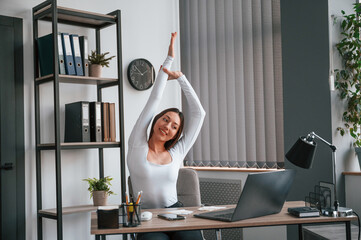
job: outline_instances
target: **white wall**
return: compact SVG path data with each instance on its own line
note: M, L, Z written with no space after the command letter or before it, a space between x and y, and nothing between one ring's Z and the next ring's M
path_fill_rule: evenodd
M151 90L142 92L134 90L128 82L126 75L126 69L131 60L138 58L147 58L157 70L166 57L171 31L178 31L178 0L136 0L132 1L118 0L106 0L102 1L90 0L59 0L57 5L65 7L106 14L117 9L122 10L122 34L125 116L125 135L126 140ZM32 18L32 7L41 3L41 0L0 0L0 14L8 16L23 18L24 34L24 88L25 130L26 211L26 239L36 239L37 234L36 221L35 143L34 100ZM71 150L62 152L62 162L63 206L91 203L87 190L87 184L81 180L88 177L98 177L97 150ZM92 86L83 86L75 84L62 84L60 90L61 131L63 140L64 122L64 103L82 100L92 101L96 100L96 88ZM42 160L43 208L55 208L55 195L54 152L43 152ZM45 84L41 89L41 123L42 127L41 138L43 143L54 140L52 88L51 84ZM90 235L90 213L83 213L64 216L64 239L92 239ZM113 188L117 195L110 197L109 203L120 203L119 150L105 150L105 174L114 177ZM176 83L168 83L164 96L164 103L160 109L170 106L180 107L180 90ZM109 51L115 55L116 46L114 26L101 32L102 51ZM61 25L59 31L88 35L91 49L95 48L94 30L84 29ZM44 239L56 239L56 222L52 220L44 220ZM114 88L105 91L103 95L104 101L117 102L117 92ZM116 61L112 60L110 69L104 69L104 77L116 77ZM39 35L50 33L50 23L40 23ZM177 56L172 69L180 69L179 56ZM179 44L177 40L176 47L179 54ZM108 239L117 239L112 236Z
M360 184L361 180L361 176L359 175L347 175L345 176L346 188L346 206L349 208L353 209L357 214L361 214L361 196L360 194L361 190L361 186Z

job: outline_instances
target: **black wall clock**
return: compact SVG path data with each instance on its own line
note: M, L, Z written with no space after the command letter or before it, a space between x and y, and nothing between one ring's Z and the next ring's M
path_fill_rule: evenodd
M155 72L154 68L150 62L148 60L144 59L135 59L129 64L127 72L128 79L130 83L135 89L140 90L144 90L148 89L154 84L155 78Z

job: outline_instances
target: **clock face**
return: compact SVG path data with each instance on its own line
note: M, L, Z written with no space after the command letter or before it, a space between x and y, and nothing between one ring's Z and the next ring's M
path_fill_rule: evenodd
M150 62L145 59L135 59L129 64L127 73L129 82L135 89L140 90L145 90L150 88L153 84L155 80L155 72L154 68Z

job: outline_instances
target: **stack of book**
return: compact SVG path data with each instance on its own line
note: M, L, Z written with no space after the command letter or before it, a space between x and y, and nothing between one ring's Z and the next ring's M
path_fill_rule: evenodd
M88 51L88 41L86 36L78 36L77 34L59 33L58 36L58 50L59 60L58 64L59 68L59 74L68 75L89 76ZM53 73L54 59L54 54L53 33L40 37L37 40L38 55L40 70L40 75L45 76Z
M78 102L70 103L65 105L65 133L64 142L116 142L115 112L115 103L101 102L94 102L80 101Z
M320 215L320 211L316 208L308 207L304 206L306 207L302 207L288 208L288 212L293 215L299 217L319 217Z

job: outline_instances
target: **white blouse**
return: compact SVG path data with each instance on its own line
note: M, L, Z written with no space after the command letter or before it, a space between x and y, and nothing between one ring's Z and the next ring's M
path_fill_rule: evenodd
M161 165L155 164L147 160L148 151L149 151L147 136L147 129L152 120L155 115L168 79L168 75L160 70L149 98L132 131L128 141L128 149L127 162L131 178L134 194L142 190L142 208L163 208L172 205L178 201L176 186L179 168L181 167L184 158L194 143L200 131L205 116L205 112L195 92L184 75L177 79L190 107L190 111L184 119L183 137L169 150L172 160L169 164ZM168 56L163 64L164 68L170 69L173 59L172 57Z

